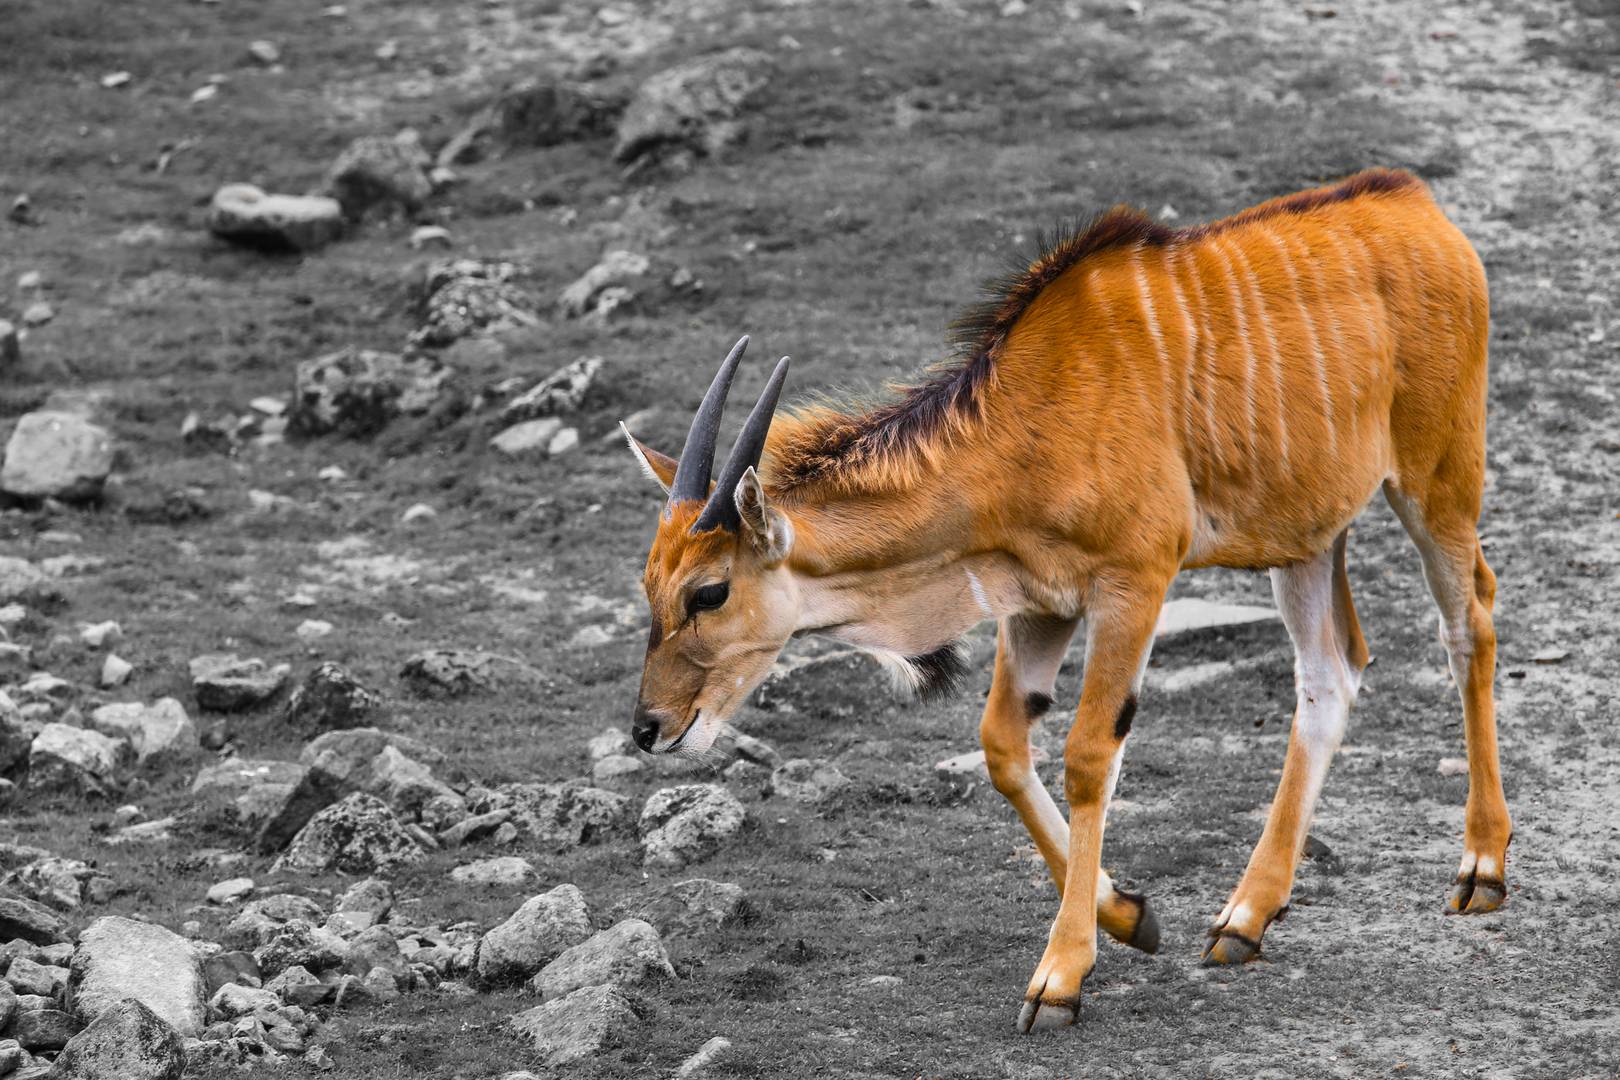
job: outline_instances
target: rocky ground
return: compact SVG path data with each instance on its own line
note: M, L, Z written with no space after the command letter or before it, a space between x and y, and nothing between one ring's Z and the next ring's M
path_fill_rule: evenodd
M1614 163L1620 150L1620 15L1604 0L1435 6L1400 0L1344 5L923 0L908 5L558 2L106 5L87 0L17 0L0 47L0 587L0 1077L207 1077L254 1069L364 1077L925 1076L1607 1077L1619 1074L1620 739L1612 724L1620 534ZM1270 603L1263 576L1206 572L1179 582L1112 814L1105 865L1159 907L1166 945L1155 958L1105 945L1076 1031L1019 1039L1011 1021L1057 902L1043 865L973 754L992 638L973 639L980 674L962 699L923 706L893 700L864 659L808 646L791 654L710 761L657 763L631 753L624 735L641 663L640 561L658 502L617 440L616 420L672 451L713 366L739 332L795 357L793 394L875 385L939 356L943 324L1036 228L1125 199L1175 223L1201 220L1374 163L1420 173L1479 248L1492 282L1494 329L1485 551L1499 574L1499 726L1515 835L1506 908L1478 919L1440 914L1462 839L1461 721L1411 547L1381 504L1354 531L1351 580L1376 659L1324 796L1291 914L1244 970L1198 968L1201 933L1243 868L1280 768L1292 698L1288 645L1275 619L1231 610ZM1051 783L1062 722L1040 732Z

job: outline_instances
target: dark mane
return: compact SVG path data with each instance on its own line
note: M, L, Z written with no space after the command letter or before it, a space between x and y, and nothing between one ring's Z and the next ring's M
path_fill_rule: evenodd
M1176 243L1193 242L1261 220L1302 213L1362 196L1423 188L1420 179L1402 170L1370 169L1331 185L1276 198L1219 221L1177 229L1157 222L1136 208L1120 204L1097 215L1081 227L1061 227L1041 234L1033 260L986 284L983 299L964 310L948 329L953 358L935 368L929 381L902 389L897 399L851 415L818 411L787 432L780 443L773 480L784 492L856 466L884 460L948 428L952 422L976 419L983 393L1005 340L1042 291L1071 269L1101 252L1136 247L1164 248Z

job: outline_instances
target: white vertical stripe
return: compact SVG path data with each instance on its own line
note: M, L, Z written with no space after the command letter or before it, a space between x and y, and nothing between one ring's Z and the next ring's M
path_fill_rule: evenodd
M1220 468L1225 468L1221 434L1217 412L1217 396L1219 387L1217 342L1209 321L1209 308L1203 288L1201 271L1195 249L1187 248L1189 279L1194 295L1194 306L1199 328L1198 348L1195 355L1202 358L1202 387L1204 392L1205 422L1211 452Z
M1166 276L1172 296L1173 307L1182 324L1186 354L1182 360L1179 378L1181 409L1181 423L1184 445L1193 445L1191 414L1192 410L1191 391L1198 346L1198 340L1186 297L1179 284L1177 276L1182 248L1178 243L1166 248Z
M1220 258L1222 274L1226 288L1232 299L1232 307L1237 336L1243 350L1244 358L1243 402L1248 436L1248 446L1251 463L1257 456L1257 430L1254 385L1257 373L1257 361L1251 342L1241 294L1232 272L1231 263L1219 238L1211 238L1210 250Z
M1277 400L1277 414L1275 420L1278 439L1278 453L1281 464L1286 465L1288 457L1288 445L1285 420L1287 407L1282 378L1282 362L1273 342L1273 333L1266 310L1264 292L1257 277L1242 250L1241 245L1233 243L1234 266L1239 262L1256 307L1256 317L1262 328L1260 339L1265 345L1271 361L1271 371L1273 386Z
M1290 251L1286 243L1262 225L1258 231L1277 249L1290 282L1314 362L1319 392L1322 400L1321 414L1328 438L1328 449L1336 455L1336 428L1333 403L1326 360L1308 303L1293 265Z
M1164 393L1161 399L1163 412L1167 422L1169 406L1172 394L1170 375L1168 368L1168 357L1146 274L1141 259L1142 248L1138 246L1132 249L1130 256L1130 267L1143 319L1155 348L1155 364L1159 369Z

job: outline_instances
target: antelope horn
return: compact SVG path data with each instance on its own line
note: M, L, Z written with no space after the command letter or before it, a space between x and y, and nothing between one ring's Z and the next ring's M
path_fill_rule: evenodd
M694 417L669 490L669 505L688 500L705 500L708 496L717 438L725 403L734 373L750 340L745 334L731 350L711 384Z
M747 469L758 466L790 362L788 357L782 357L744 425L729 455L720 477L702 512L691 528L694 534L718 527L735 532L741 520L734 497L736 487Z

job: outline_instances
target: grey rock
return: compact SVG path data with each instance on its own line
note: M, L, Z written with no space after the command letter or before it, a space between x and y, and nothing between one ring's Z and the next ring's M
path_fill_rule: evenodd
M347 946L337 935L299 920L290 920L284 924L262 945L254 951L254 958L260 967L261 975L273 977L293 966L299 966L316 973L338 967L343 961Z
M629 918L566 950L539 972L532 981L532 986L546 999L561 998L580 988L605 984L622 987L633 986L654 977L673 978L675 973L657 931L645 921Z
M311 671L294 691L289 700L286 715L289 725L301 733L317 733L331 730L369 726L383 705L380 695L365 686L346 668L336 662L324 662Z
M723 787L712 784L691 784L662 789L648 799L638 821L644 860L647 865L678 868L712 855L728 840L740 832L746 822L746 811L737 798Z
M460 801L460 795L433 774L429 767L407 756L396 747L388 746L369 762L370 775L362 782L364 790L381 798L397 812L414 817L419 816L427 803L436 799Z
M79 1029L79 1025L71 1015L58 1009L45 1008L20 1012L13 1021L10 1035L25 1049L34 1053L61 1050Z
M439 832L440 843L447 847L453 847L472 842L490 835L502 826L507 824L513 815L513 810L509 807L470 816Z
M610 914L617 919L632 917L644 919L670 938L696 937L748 919L751 914L743 889L736 884L703 878L693 878L654 888L628 897L614 906Z
M550 444L561 427L561 420L552 417L521 421L506 428L490 439L489 446L504 457L517 458L528 456L542 456L548 453Z
M356 883L345 891L336 904L335 911L340 913L365 915L375 924L385 920L394 906L395 899L392 887L387 881L375 878L369 878Z
M615 156L619 161L630 161L645 154L674 148L712 154L737 137L737 119L769 80L771 63L768 55L753 49L735 48L721 53L696 59L651 77L637 90L619 123Z
M575 885L564 884L529 899L504 922L489 931L479 942L476 963L478 978L486 984L495 985L528 979L566 949L587 939L592 931L583 895Z
M205 1024L205 982L195 953L189 941L161 926L117 916L99 918L82 933L71 964L72 999L76 1013L86 1021L92 1021L127 997L139 1000L183 1035L199 1035Z
M593 762L610 756L627 755L635 750L627 731L622 727L616 726L605 729L597 735L592 737L587 744L587 752Z
M265 989L229 983L218 989L208 1002L209 1014L216 1019L232 1019L251 1014L261 1009L276 1009L281 1003L275 992Z
M648 771L647 763L640 757L621 754L615 754L596 760L592 767L592 779L596 784L606 786L625 782L643 775Z
M535 1052L547 1066L556 1067L593 1056L602 1050L612 1036L628 1029L637 1022L636 1014L620 991L610 985L585 987L565 997L523 1012L511 1018L509 1023L515 1032L530 1039Z
M234 654L207 654L191 659L189 666L194 691L201 707L222 712L240 711L261 703L279 692L287 680L290 670L287 664L272 666L257 658L242 659Z
M294 196L267 193L250 184L230 184L219 189L212 198L207 215L207 228L216 236L229 242L261 250L310 252L325 246L341 236L345 226L341 204L337 200L319 196Z
M433 698L450 698L512 690L540 690L546 682L542 673L522 661L475 650L439 649L418 653L407 660L399 675L418 696Z
M0 554L0 603L9 603L19 600L31 600L48 587L49 580L45 572L29 560L15 556Z
M138 762L185 755L197 750L200 744L196 726L181 703L172 697L164 697L150 704L134 703L114 703L94 709L87 720L87 726L108 736L128 741L133 748Z
M310 898L294 894L276 894L248 902L225 929L222 938L225 943L244 949L253 949L267 942L286 924L293 921L314 924L320 922L326 915L319 904Z
M0 979L0 1032L4 1032L19 1009L17 995L8 983ZM2 1076L4 1070L0 1070Z
M116 770L122 755L127 752L128 744L115 741L100 733L60 723L47 723L30 745L28 783L30 790L43 791L53 790L104 796L112 789Z
M60 911L72 911L78 908L84 899L87 885L99 879L104 880L95 868L81 861L49 856L31 862L10 872L3 881L4 886L27 899L40 902Z
M450 873L451 879L459 884L482 886L505 886L521 884L537 876L535 869L527 860L516 856L499 856L456 867Z
M261 852L282 850L316 813L357 791L389 792L390 776L397 785L399 797L415 797L414 809L447 790L427 776L425 789L405 783L403 773L393 772L388 767L398 762L394 755L383 755L391 749L412 760L413 776L419 776L420 762L439 763L444 755L415 739L374 728L354 728L328 732L309 742L301 753L301 763L306 766L304 774L266 818L255 841Z
M378 971L384 972L393 978L396 989L408 989L412 978L411 970L392 932L382 926L375 926L363 931L349 944L342 967L343 972L365 979Z
M0 372L8 372L16 367L21 361L20 339L17 327L8 320L0 319Z
M835 801L850 785L850 780L829 762L820 760L796 759L784 763L771 774L771 786L774 793L790 800L807 804L822 805Z
M224 985L234 984L249 987L258 987L262 981L261 969L250 953L238 950L216 952L202 961L206 995L211 999Z
M406 359L399 355L350 346L300 363L296 368L294 393L288 414L288 429L291 434L313 437L333 433L353 438L371 436L400 416L425 414L436 407L448 392L453 371L431 358Z
M730 1040L720 1036L715 1036L708 1040L695 1052L678 1066L674 1074L675 1080L683 1080L690 1077L702 1076L717 1059L732 1045Z
M84 501L98 499L113 464L112 439L106 430L79 416L68 412L38 411L25 414L17 422L5 448L4 464L0 468L0 489L11 495L26 498L52 498L63 501Z
M538 841L559 850L601 841L630 833L634 811L632 803L626 796L574 782L552 784L532 783L507 784L482 795L472 808L478 811L509 809L512 813L509 823Z
M360 136L342 151L328 172L325 181L325 193L339 201L346 219L357 221L371 215L415 214L432 196L433 186L427 172L433 164L414 131L406 131L394 136Z
M634 298L652 268L652 263L646 256L625 250L610 250L598 262L563 290L557 301L558 312L566 318L577 318L594 311L604 317L614 308Z
M85 1029L69 1039L55 1063L51 1076L75 1080L181 1080L186 1064L182 1037L170 1024L139 1000L130 997L105 1010Z
M333 987L318 978L300 965L292 965L266 984L266 988L277 994L281 999L289 1004L306 1008L322 1003L333 994Z
M441 168L473 162L510 150L548 147L608 132L625 102L589 88L542 79L524 81L503 91L439 152L436 161Z
M430 745L406 735L372 727L344 729L325 733L306 744L300 755L300 763L310 767L323 758L329 762L342 761L342 767L332 766L344 776L353 775L386 749L392 747L414 760L433 766L444 764L445 756Z
M57 915L40 904L17 898L0 896L0 940L7 941L19 939L38 945L47 945L70 940L68 925Z
M1165 603L1161 609L1154 636L1163 639L1205 634L1239 626L1261 623L1275 623L1280 627L1280 615L1275 609L1246 605L1214 602L1198 598L1179 598Z
M502 411L502 422L509 424L549 417L557 417L578 411L603 364L603 359L597 355L578 358L554 372L508 403Z
M332 869L362 874L391 869L418 861L423 855L421 844L380 799L364 793L356 793L320 811L299 832L276 864L277 869L320 871Z
M27 957L18 957L9 964L5 974L5 980L18 995L30 994L54 1000L59 999L66 984L68 972L65 968L38 963Z
M521 274L514 264L462 258L436 261L428 267L424 285L425 299L421 321L409 340L413 345L434 348L445 347L471 335L522 327L533 327L539 324L532 298L515 283Z

